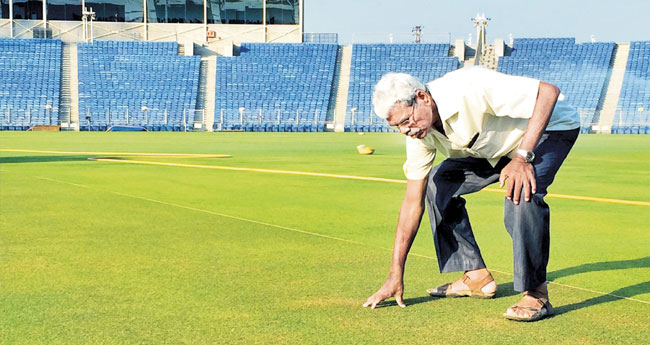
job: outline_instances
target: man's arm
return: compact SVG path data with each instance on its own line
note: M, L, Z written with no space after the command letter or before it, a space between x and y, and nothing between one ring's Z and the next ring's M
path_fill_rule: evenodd
M519 148L528 151L534 150L547 126L554 107L560 92L556 86L545 82L540 82L538 94L532 116L530 118ZM523 186L525 201L530 201L531 189L533 194L536 192L536 181L532 164L525 162L524 158L519 155L515 155L507 166L502 169L499 179L502 188L507 179L506 197L513 200L515 204L519 204L521 190Z
M395 296L397 304L401 307L406 306L403 300L403 277L405 264L407 256L419 227L424 210L424 199L427 182L427 178L420 180L407 180L406 193L401 207L394 241L393 256L388 278L381 288L375 293L367 299L363 306L366 307L370 306L373 310L382 300Z

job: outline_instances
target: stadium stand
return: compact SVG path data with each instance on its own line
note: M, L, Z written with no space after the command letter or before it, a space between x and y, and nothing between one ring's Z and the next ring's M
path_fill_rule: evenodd
M630 49L617 110L612 127L612 133L639 134L650 134L650 41L636 41L630 43Z
M124 125L141 126L147 129L156 131L165 130L178 131L192 128L195 120L194 112L197 102L200 66L200 56L178 56L178 42L96 41L92 43L78 43L79 89L79 101L80 129L85 130L104 130L113 125Z
M255 43L242 43L239 56L231 57L218 57L217 62L216 92L215 99L215 130L272 131L323 131L332 88L337 52L337 44Z
M372 111L371 99L373 87L383 74L390 72L397 72L408 73L425 82L432 80L458 68L459 62L457 58L448 56L450 44L357 44L353 46L352 61L345 126L345 131L384 132L391 130L383 119L376 117Z
M60 100L62 44L60 40L42 39L14 39L0 38L0 129L7 130L26 130L35 125L57 125Z
M508 74L532 77L549 82L559 87L568 102L577 108L581 115L581 124L582 132L587 132L596 120L594 118L607 77L609 66L611 61L615 43L584 43L576 44L574 38L521 38L514 40L512 51L510 55L501 58L498 65L498 70Z

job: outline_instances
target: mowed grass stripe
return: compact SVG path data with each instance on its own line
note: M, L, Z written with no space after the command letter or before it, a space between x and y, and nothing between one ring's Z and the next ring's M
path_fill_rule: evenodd
M223 154L207 154L185 153L146 153L124 152L99 152L77 151L63 151L41 150L12 149L0 149L0 151L5 152L32 153L62 154L92 155L101 155L124 156L139 156L144 157L148 156L153 157L164 157L187 158L231 158L231 155Z
M184 205L172 203L125 193L105 190L95 189L88 186L60 180L39 176L35 176L35 178L52 182L65 184L96 191L104 192L112 194L159 204L222 217L283 230L308 235L339 241L370 248L383 250L392 252L392 249L383 247L369 245L365 243L347 239L308 231L255 220L202 209ZM606 296L611 296L617 298L641 303L650 305L650 302L633 298L570 285L550 281L547 283L563 287L583 291ZM410 255L431 260L435 260L436 258L411 252ZM512 276L512 273L491 269L491 271L505 275Z
M371 181L406 184L406 180L348 175L296 171L269 169L222 166L200 165L177 163L171 163L135 160L125 160L109 158L91 158L91 160L103 162L139 164L192 168L223 170L283 174L321 177ZM584 196L579 196L549 193L546 197L554 198L596 202L650 207L650 202L604 198ZM504 193L504 190L489 188L485 188L483 191L495 193Z

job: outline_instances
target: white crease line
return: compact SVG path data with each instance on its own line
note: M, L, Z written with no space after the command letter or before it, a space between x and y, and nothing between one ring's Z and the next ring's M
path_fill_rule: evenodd
M567 287L580 290L594 293L599 294L606 295L622 299L625 299L642 303L646 304L650 304L650 302L633 298L629 297L621 296L609 293L603 293L598 291L580 287L573 286L565 284L549 281L548 284L553 284L564 287Z
M238 171L268 173L278 174L297 175L308 176L325 177L345 179L385 182L406 184L407 180L390 179L386 178L368 177L349 175L334 174L311 172L294 171L273 169L251 168L225 166L203 165L176 163L171 163L135 160L125 160L97 157L99 158L91 158L90 160L101 162L107 162L133 164L166 166L207 169L219 170Z
M152 202L175 207L182 208L198 212L200 212L227 218L238 220L255 224L267 226L299 233L305 234L341 241L364 246L369 246L361 242L354 241L336 237L315 233L274 224L262 222L244 218L224 214L207 210L200 209L188 206L170 203L153 199L118 192L108 191L109 193Z
M53 182L61 183L75 186L83 188L89 188L89 187L84 185L72 183L70 182L62 181L49 178L40 176L36 176L36 178Z
M123 193L103 190L103 192L147 201L164 205L176 207L203 213L209 214L241 221L275 228L303 234L354 244L366 247L384 250L392 252L392 249L383 247L373 246L360 242L332 236L297 229L249 219L196 208L188 206L166 202L158 200ZM548 283L560 286L589 292L602 295L605 295L646 304L650 304L650 302L629 297L622 296L565 284L548 281ZM59 180L37 176L37 178L54 182L61 183L91 189L90 187ZM433 260L437 259L433 257L410 252L410 256L414 256ZM513 276L512 273L489 269L490 271L506 275Z
M186 164L180 163L171 163L147 161L135 160L124 160L118 159L97 157L88 159L99 162L151 165L176 167L221 170L251 172L279 174L324 177L368 181L385 182L403 184L407 184L406 180L373 177L369 177L350 175L334 174L311 172L270 169L207 165ZM578 196L548 193L546 197L551 198L555 198L606 203L640 206L650 207L650 202L612 199L583 196ZM505 195L505 190L490 188L484 188L481 192L486 192L497 193Z

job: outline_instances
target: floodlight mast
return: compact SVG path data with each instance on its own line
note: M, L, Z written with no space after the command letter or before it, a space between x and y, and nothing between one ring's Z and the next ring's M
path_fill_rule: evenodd
M471 18L472 22L473 20L474 25L477 29L477 44L482 43L484 46L487 42L486 37L486 28L488 24L487 22L491 20L491 18L486 18L485 13L481 14L477 13L475 17Z
M95 13L92 8L85 8L82 12L82 16L83 34L84 41L92 43L94 34L93 33L93 22L96 18ZM90 31L89 33L88 26L88 20L90 20Z
M412 30L412 32L415 38L415 43L421 43L422 32L423 26L417 25L419 26L415 26Z

